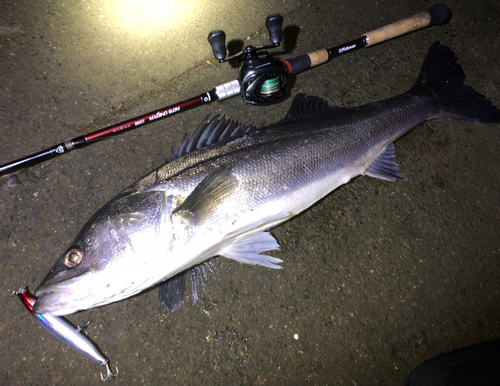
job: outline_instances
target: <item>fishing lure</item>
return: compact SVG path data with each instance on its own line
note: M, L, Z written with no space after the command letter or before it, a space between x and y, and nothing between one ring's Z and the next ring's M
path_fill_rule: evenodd
M17 293L16 293L26 307L30 312L41 324L45 328L54 336L89 358L106 367L107 373L106 378L101 374L101 380L105 382L112 377L116 377L119 372L116 366L116 374L113 374L110 367L108 358L105 357L93 343L80 332L82 328L76 327L63 317L46 314L40 314L33 312L33 307L38 299L28 291L27 287L21 287Z

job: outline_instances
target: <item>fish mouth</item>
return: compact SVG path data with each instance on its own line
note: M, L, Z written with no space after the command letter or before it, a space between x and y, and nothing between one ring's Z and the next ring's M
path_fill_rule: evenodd
M45 284L45 281L36 289L34 294L38 299L33 307L33 312L40 314L49 314L57 316L67 315L92 308L106 305L110 303L118 301L133 295L139 292L143 289L147 288L156 283L151 283L151 285L144 285L144 282L131 282L127 280L112 286L107 282L98 284L98 280L80 280L74 279L60 281L56 283ZM144 281L149 284L148 280Z
M35 294L38 298L33 308L33 312L40 314L49 314L58 316L71 314L81 310L81 299L77 299L76 294L71 291L65 291L64 289L47 287L48 288L37 288Z
M41 286L36 289L35 295L38 299L33 307L33 312L40 314L49 314L57 316L67 315L92 308L102 306L120 300L129 296L129 292L122 290L115 293L108 293L107 288L93 287L90 288L70 282L71 283L61 283L45 286ZM95 292L100 294L96 296Z

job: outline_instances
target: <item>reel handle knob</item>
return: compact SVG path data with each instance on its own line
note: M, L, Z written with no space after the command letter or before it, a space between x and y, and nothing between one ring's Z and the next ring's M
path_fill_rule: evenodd
M266 19L266 26L268 30L271 42L276 45L280 44L282 40L282 31L283 17L278 14L271 14Z
M220 30L215 30L210 32L208 36L208 40L212 47L214 55L221 63L224 60L227 54L225 43L226 37L224 31Z

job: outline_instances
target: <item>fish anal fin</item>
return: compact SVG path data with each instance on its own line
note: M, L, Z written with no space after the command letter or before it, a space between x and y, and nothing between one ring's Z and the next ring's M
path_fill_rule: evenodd
M237 186L238 182L231 174L231 168L223 166L207 176L198 185L177 209L173 213L173 215L181 216L186 218L191 222L199 223L204 221L214 211L233 189Z
M220 255L239 262L252 265L259 265L270 268L277 269L283 268L277 264L282 262L282 260L271 256L260 254L263 252L274 250L279 250L279 245L273 236L268 232L259 232L235 241L230 245L221 251Z
M401 181L405 179L397 163L390 160L395 157L395 147L393 143L391 144L387 146L380 156L376 159L364 173L364 175L388 181Z

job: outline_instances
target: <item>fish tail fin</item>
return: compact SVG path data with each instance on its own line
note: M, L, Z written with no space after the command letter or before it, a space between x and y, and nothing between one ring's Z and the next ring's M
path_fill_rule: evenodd
M454 54L450 49L439 42L435 42L428 51L422 67L420 75L412 91L417 92L425 89L427 93L430 92L435 96L439 104L439 110L433 118L437 119L460 120L471 121L483 123L500 123L500 110L496 107L484 96L476 92L469 86L465 84L465 75Z

